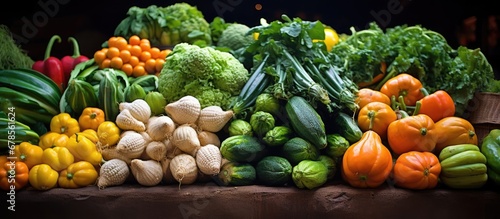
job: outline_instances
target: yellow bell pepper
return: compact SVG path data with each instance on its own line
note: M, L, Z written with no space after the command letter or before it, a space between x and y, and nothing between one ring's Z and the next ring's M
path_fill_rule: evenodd
M28 142L21 142L20 144L15 146L14 149L14 156L16 157L27 165L29 169L38 164L41 164L42 162L43 149L37 145L34 145Z
M61 113L57 115L56 115L51 119L50 126L50 131L53 131L58 133L65 134L69 137L73 135L75 133L80 132L80 127L77 119L71 117L71 115L67 113Z
M92 129L86 129L80 132L78 132L78 134L86 137L90 140L96 144L97 143L99 139L97 133L97 131Z
M47 164L40 164L33 166L29 172L29 182L31 186L38 190L48 190L56 187L58 181L59 173L53 169Z
M82 112L78 120L80 127L81 130L90 129L97 130L98 126L103 122L105 121L105 114L103 110L99 108L95 107L86 107Z
M96 181L98 177L98 173L94 166L90 163L86 161L80 161L70 165L64 170L60 174L58 180L58 185L62 188L78 188L93 185Z
M67 168L70 164L74 163L74 157L68 149L69 148L63 147L54 147L52 148L48 148L43 151L42 162L49 165L53 169L59 172L60 171Z
M42 135L39 140L39 146L43 149L45 149L55 147L65 147L70 137L65 134L57 133L58 132L49 131Z
M75 158L75 162L81 161L85 161L89 162L93 165L97 166L98 165L102 162L102 155L97 149L96 144L84 136L83 136L76 133L72 136L71 136L66 147L68 148L68 150L72 153Z
M99 125L97 132L97 134L99 138L99 144L104 147L108 146L112 146L117 144L120 138L121 131L117 125L114 122L110 121L105 121Z
M329 27L327 27L324 29L325 39L323 40L314 39L311 41L316 42L323 42L325 45L328 52L330 52L335 45L339 43L339 37L336 31L333 29Z

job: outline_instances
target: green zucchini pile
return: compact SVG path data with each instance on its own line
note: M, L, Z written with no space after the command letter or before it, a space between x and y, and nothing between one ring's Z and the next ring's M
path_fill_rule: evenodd
M362 133L353 118L344 113L336 114L338 118L330 118L322 116L303 96L293 96L286 100L280 99L269 93L261 93L257 97L254 105L250 107L251 111L243 117L237 118L228 123L226 129L227 136L221 143L220 149L222 157L226 160L215 180L222 185L240 186L257 184L269 186L281 186L294 185L300 188L312 189L322 185L335 176L340 161L345 151L351 144L361 138ZM325 128L325 119L335 119L337 126L341 126L342 133Z

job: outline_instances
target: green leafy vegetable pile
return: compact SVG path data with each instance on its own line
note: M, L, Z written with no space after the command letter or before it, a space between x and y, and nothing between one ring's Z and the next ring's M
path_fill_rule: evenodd
M27 54L24 50L23 50L16 44L8 27L4 25L0 25L0 46L1 44L0 53L0 70L6 69L10 69L25 68L31 69L34 62Z
M159 7L155 5L151 5L146 8L142 8L135 6L129 8L126 19L125 17L116 28L114 32L116 36L122 36L127 38L133 35L138 35L139 37L149 39L153 45L168 46L172 46L184 42L200 46L207 46L212 44L211 37L210 24L206 21L202 12L194 6L183 2L173 4L166 7Z
M340 67L340 74L349 78L356 84L366 83L375 89L379 89L389 79L401 73L408 73L419 79L428 91L445 90L451 95L455 102L457 115L461 115L465 110L469 101L473 98L475 92L484 91L488 88L490 81L494 79L494 71L482 52L478 49L471 49L461 46L455 49L451 47L443 36L436 32L417 25L413 26L404 25L388 28L384 31L373 22L368 29L357 31L351 28L352 34L335 46L330 52L330 56L336 66ZM387 66L386 70L380 67L383 62Z
M296 95L304 97L314 106L318 106L320 102L331 112L336 111L343 111L354 112L358 107L354 100L357 92L357 86L349 79L341 77L337 72L337 68L330 59L324 43L312 41L316 39L321 40L325 38L325 25L318 21L305 21L298 18L291 19L283 14L282 21L278 20L251 28L248 34L259 33L259 37L244 50L243 58L251 54L253 64L250 78L235 102L231 104L231 109L237 114L244 111L254 104L258 94L268 92L281 99L287 99Z

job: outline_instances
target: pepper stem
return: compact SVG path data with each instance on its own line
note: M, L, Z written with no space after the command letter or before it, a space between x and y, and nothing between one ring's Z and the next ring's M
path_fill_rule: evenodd
M59 35L56 35L52 36L47 45L47 47L45 53L44 60L48 59L50 56L53 45L56 40L57 40L59 44L61 41L61 37Z
M427 89L423 88L420 89L420 90L424 96L429 96L430 95Z
M73 56L71 57L76 58L80 56L79 46L78 42L75 38L71 37L69 37L68 40L69 43L70 41L73 45Z

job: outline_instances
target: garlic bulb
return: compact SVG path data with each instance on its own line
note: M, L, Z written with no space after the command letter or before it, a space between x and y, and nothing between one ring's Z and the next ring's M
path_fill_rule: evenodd
M147 129L146 128L145 124L141 121L135 118L131 113L129 109L123 109L117 116L115 122L118 127L123 130L131 130L139 132L145 131Z
M154 116L150 118L147 124L146 132L147 132L153 141L160 141L171 136L176 127L175 123L174 122L170 117L166 116L162 115L164 116Z
M121 102L119 105L119 110L122 111L126 109L128 109L133 117L138 120L144 123L147 123L151 115L151 109L150 107L144 99L137 99L131 102Z
M172 138L170 139L173 145L177 147L184 152L189 154L194 157L195 156L197 151L201 146L196 130L188 124L184 124L179 126L174 130Z
M148 142L146 141L142 135L136 132L131 132L126 135L125 135L121 138L120 139L116 147L117 152L118 152L124 155L124 156L132 159L140 157L146 147Z
M153 160L147 160L133 159L130 166L132 174L139 184L143 185L144 186L153 186L158 185L161 181L163 177L163 173L162 168L160 162Z
M222 160L222 156L220 152L219 147L216 146L211 144L207 144L209 145L202 146L198 151L195 159L198 167L201 172L208 175L215 175L219 173L220 171Z
M215 132L213 133L220 131L226 124L234 115L233 111L231 110L224 111L220 106L210 106L203 108L200 113L197 123L198 127L202 130L206 131Z
M183 97L176 101L168 104L165 106L165 110L168 115L172 118L175 123L180 124L194 124L198 118L200 114L201 109L201 105L198 99L192 96L187 95Z
M170 162L169 167L172 174L174 178L178 183L179 181L179 186L182 184L191 184L195 182L197 178L198 172L198 168L196 164L196 161L194 157L188 154L180 154L173 158Z
M109 186L113 186L122 185L130 175L130 171L128 166L126 162L122 160L118 159L112 159L107 161L102 164L100 168L100 172L99 176L97 180L97 185L99 189L103 189Z
M221 143L220 139L217 134L207 131L199 131L198 134L198 138L200 142L201 146L206 146L204 145L212 144L218 147L220 147Z

